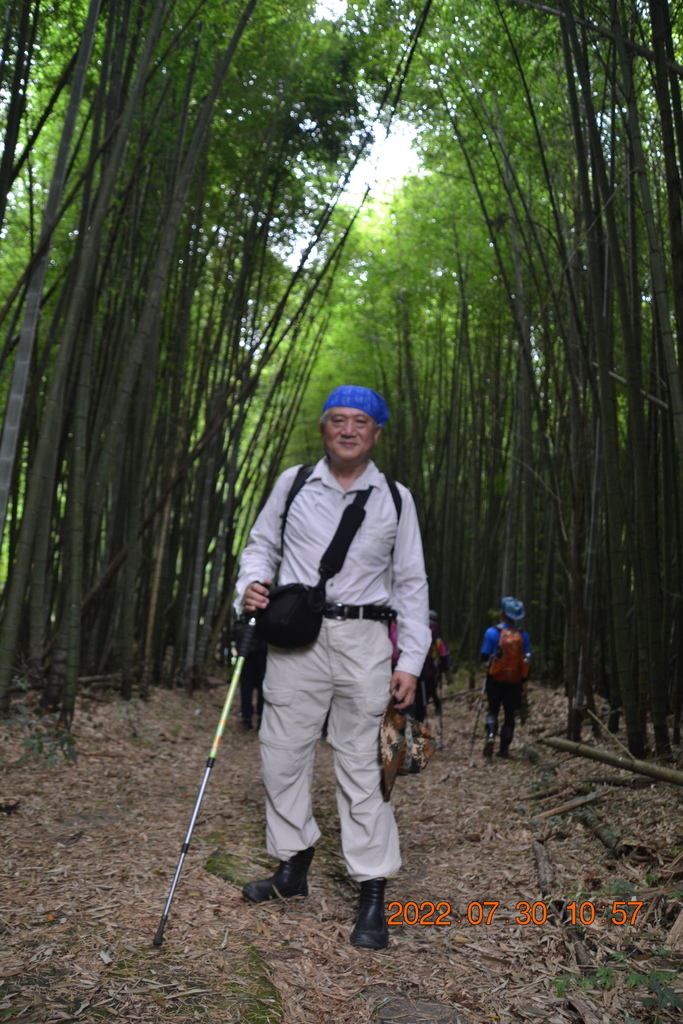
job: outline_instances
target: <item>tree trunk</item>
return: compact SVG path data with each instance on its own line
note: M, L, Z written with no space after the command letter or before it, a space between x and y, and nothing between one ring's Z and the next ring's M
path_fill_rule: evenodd
M40 242L41 256L34 266L28 282L25 313L15 360L0 446L0 546L2 541L28 377L37 329L44 283L49 257L49 241L65 185L69 155L79 112L97 24L101 0L91 0L84 27L53 175L43 217ZM6 136L3 160L8 154L8 140ZM24 17L28 15L29 3L23 5ZM13 146L9 145L10 160L13 153Z
M566 55L567 82L574 113L574 131L583 201L593 287L591 293L593 324L598 355L600 408L604 451L606 494L606 514L610 540L611 593L612 629L615 639L619 676L618 680L627 727L629 748L635 754L643 753L645 744L638 708L638 696L632 671L628 647L626 586L624 576L625 556L622 548L623 528L622 499L618 475L619 456L612 381L610 377L611 361L607 334L609 325L603 314L600 251L596 232L597 222L590 197L590 170L584 146L581 122L574 96L574 70L570 57L570 50L576 64L585 109L592 164L598 175L604 214L611 228L608 256L612 265L616 262L619 245L613 220L610 214L611 194L606 181L603 155L592 102L590 76L585 65L584 54L578 38L571 5L563 0L563 6L566 16L561 22ZM621 287L618 301L628 309L626 289Z
M128 134L153 54L164 6L163 0L158 0L137 70L137 75L112 146L88 229L83 241L60 346L56 359L45 405L45 411L33 467L28 485L15 560L9 579L5 613L0 630L0 709L6 708L24 596L28 585L36 519L45 492L50 490L56 448L61 434L66 384L73 351L80 330L82 313L90 297L90 287L95 272L102 229L116 181L117 172L124 155Z

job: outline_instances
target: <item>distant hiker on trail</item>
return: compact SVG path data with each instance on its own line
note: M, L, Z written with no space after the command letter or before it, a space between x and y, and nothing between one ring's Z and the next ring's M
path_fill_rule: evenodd
M313 467L287 469L279 478L254 525L241 559L236 600L256 614L257 628L281 627L280 610L286 601L303 601L307 608L285 620L293 625L269 641L260 739L262 774L266 795L266 843L269 854L281 861L273 876L245 884L242 894L253 903L308 895L307 873L321 832L313 816L311 790L316 746L327 718L327 741L333 750L343 855L349 876L360 884L360 905L350 942L357 947L382 950L389 943L384 901L386 877L397 875L401 866L398 830L391 805L382 797L379 752L380 721L392 694L399 710L413 704L416 685L431 639L428 623L428 590L418 521L412 496L405 487L387 479L370 458L389 414L383 397L366 387L341 386L327 396L319 425L325 456ZM389 623L396 614L402 652L392 674ZM312 638L303 646L298 639L308 634L309 611L323 612ZM352 527L341 544L340 522ZM269 589L279 567L278 589Z
M439 685L443 675L447 673L450 667L450 654L440 634L440 628L438 614L435 610L429 609L429 622L432 635L432 643L424 663L422 671L418 681L414 709L414 717L420 721L424 721L430 699L437 715L441 712L441 698L439 692Z
M493 754L498 723L498 715L502 703L504 714L504 722L501 730L498 757L508 758L508 750L514 734L515 712L521 709L526 690L526 683L531 657L531 647L528 633L519 629L517 623L524 618L525 612L522 602L512 597L503 597L501 601L501 621L495 626L490 627L485 631L481 652L482 659L487 662L487 674L485 684L488 707L485 723L486 738L483 751L485 757L490 758Z

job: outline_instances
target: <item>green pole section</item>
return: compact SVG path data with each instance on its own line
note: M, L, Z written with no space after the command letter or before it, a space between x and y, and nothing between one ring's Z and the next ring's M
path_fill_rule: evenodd
M180 876L185 857L188 851L193 831L212 768L214 764L231 707L240 679L244 663L255 629L256 620L253 615L245 629L240 645L239 654L234 669L205 769L204 775L184 842L182 846L179 860L159 926L153 940L153 945L159 947L163 942L163 935L171 905Z

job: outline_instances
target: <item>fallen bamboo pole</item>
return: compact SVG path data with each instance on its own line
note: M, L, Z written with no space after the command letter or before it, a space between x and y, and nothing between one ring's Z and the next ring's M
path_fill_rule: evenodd
M550 896L555 888L556 884L555 876L552 864L544 844L538 841L534 841L533 846L533 852L536 864L539 883L543 897L546 898Z
M636 759L624 754L620 755L614 754L602 749L591 747L586 744L576 742L557 737L539 738L539 742L559 750L567 752L577 756L591 759L630 771L674 784L683 787L683 772L668 768L649 762Z
M550 809L533 815L533 820L544 820L553 816L562 814L570 810L580 807L585 804L592 802L604 796L607 791L605 789L581 796Z
M556 883L553 866L544 844L535 840L533 844L533 851L542 894L548 902L548 911L553 921L562 926L567 939L572 945L577 965L590 969L594 966L593 961L586 945L583 941L580 931L576 928L567 924L567 917L566 908L562 900L549 898Z
M575 811L574 817L589 829L615 857L620 857L626 852L626 848L621 842L619 836L615 833L607 826L601 823L591 807L586 806L580 808Z

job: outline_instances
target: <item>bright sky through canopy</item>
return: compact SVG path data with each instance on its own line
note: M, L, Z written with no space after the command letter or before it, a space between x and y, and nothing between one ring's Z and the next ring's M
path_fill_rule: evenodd
M346 0L322 0L316 4L315 19L317 20L327 18L331 20L335 20L341 17L345 14L347 6Z
M411 145L416 136L416 132L412 125L396 120L393 124L388 137L380 125L375 128L377 138L366 158L360 161L351 176L347 190L350 199L355 200L361 198L366 186L370 186L372 196L378 197L396 187L406 176L418 173L420 166L420 158Z
M375 127L376 140L367 157L361 161L353 173L347 188L348 198L353 202L360 200L367 186L371 187L371 194L377 197L393 189L405 176L418 173L420 165L419 157L410 146L417 133L408 123L395 120L388 136L380 125ZM316 19L328 18L334 20L343 16L346 12L347 4L346 0L320 0L316 7L315 15Z

